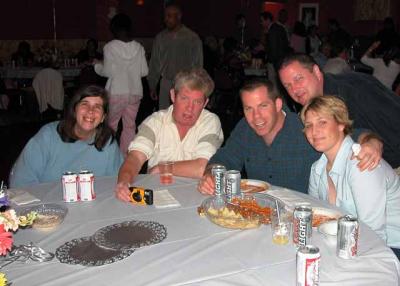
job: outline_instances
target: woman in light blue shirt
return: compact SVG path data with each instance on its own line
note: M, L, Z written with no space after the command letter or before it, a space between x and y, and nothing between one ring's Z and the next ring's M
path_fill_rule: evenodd
M65 113L65 119L47 124L40 129L38 133L31 138L25 147L14 165L10 174L10 186L14 188L48 182L60 181L64 172L69 171L78 172L82 170L88 170L93 172L94 176L116 176L123 159L112 131L106 123L109 106L107 93L103 88L93 85L80 88L70 101Z
M353 154L352 147L354 143L349 134L351 130L351 123L346 105L342 100L334 96L325 95L315 98L302 109L301 116L304 126L304 132L308 141L315 149L324 154L312 166L309 185L309 194L339 207L345 211L357 217L375 231L395 252L399 257L400 249L400 180L398 176L388 163L382 159L379 166L374 170L367 172L361 172L357 166L357 160L351 160Z

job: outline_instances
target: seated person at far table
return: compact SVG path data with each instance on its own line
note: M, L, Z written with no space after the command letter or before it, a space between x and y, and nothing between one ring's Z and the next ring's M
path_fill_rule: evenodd
M137 135L128 148L128 154L119 172L117 185L115 189L116 197L123 201L130 201L129 185L137 175L145 162L148 160L149 173L159 173L158 163L162 161L174 161L173 175L179 176L200 178L210 157L214 154L223 142L223 134L219 118L214 114L204 109L208 102L208 98L214 87L213 81L203 68L195 68L188 71L182 71L176 75L173 89L171 89L170 94L173 104L167 109L156 112L151 115L139 126Z
M369 172L362 172L357 168L355 160L351 160L354 142L349 135L352 123L345 103L337 97L325 95L311 100L303 109L301 113L301 118L304 124L304 132L310 144L319 152L323 152L322 156L312 166L308 194L330 203L357 217L377 233L393 249L398 257L400 253L400 178L386 161L382 159L378 167Z
M214 193L214 182L210 172L213 164L222 164L228 169L245 170L249 179L255 179L267 181L271 184L288 188L301 192L306 193L308 188L308 181L312 163L321 155L308 145L308 141L304 137L302 124L297 114L283 111L284 103L279 93L270 81L263 81L258 79L247 83L241 88L240 92L245 118L238 123L225 144L210 160L203 177L200 181L198 187L199 192L210 195ZM369 159L371 152L373 158L378 157L380 149L370 142L365 142L359 156L361 160L359 167L363 170L370 167ZM367 162L362 160L367 157Z
M72 98L66 110L64 119L59 122L53 122L43 126L35 136L30 139L17 160L10 173L10 187L18 187L47 182L60 181L64 172L69 171L78 172L82 170L88 170L93 172L94 176L115 176L123 160L112 131L107 125L108 103L107 92L102 88L94 85L80 88Z

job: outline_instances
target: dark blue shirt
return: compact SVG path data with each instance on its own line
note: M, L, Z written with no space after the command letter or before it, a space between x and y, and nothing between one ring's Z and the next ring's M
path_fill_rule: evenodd
M329 74L324 74L324 94L336 95L344 100L349 110L350 119L352 119L354 128L366 128L376 133L382 138L384 145L384 150L383 157L391 166L395 168L400 166L400 97L395 94L372 76L365 74L353 72L349 73L335 75Z
M288 188L302 192L307 193L311 167L312 163L320 157L320 153L316 152L308 143L302 131L303 126L297 114L287 112L284 125L275 138L271 146L268 146L263 139L255 133L244 118L238 123L228 139L224 147L220 148L211 159L209 163L219 163L226 166L227 169L244 170L246 172L249 179L256 179L266 181L271 184Z

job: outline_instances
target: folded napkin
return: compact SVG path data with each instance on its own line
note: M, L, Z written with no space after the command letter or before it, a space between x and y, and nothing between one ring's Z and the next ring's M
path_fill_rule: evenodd
M156 208L162 208L175 207L179 207L181 206L179 202L171 195L167 189L163 189L165 190L159 190L154 192L154 204Z
M35 202L40 202L40 199L39 199L32 195L28 192L24 190L16 189L12 189L14 190L9 190L7 191L9 199L11 202L16 204L17 205L24 205L29 204Z

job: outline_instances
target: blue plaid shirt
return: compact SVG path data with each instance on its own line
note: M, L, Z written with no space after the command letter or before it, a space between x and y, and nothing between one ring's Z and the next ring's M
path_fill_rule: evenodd
M209 164L216 163L224 165L228 170L231 169L245 171L249 179L256 179L266 181L271 184L288 188L301 192L307 193L311 167L313 163L320 157L320 153L316 152L307 141L302 131L303 126L297 114L287 111L284 125L275 138L271 146L268 146L263 139L255 133L244 118L238 123L228 139L224 147L220 148L210 160Z

